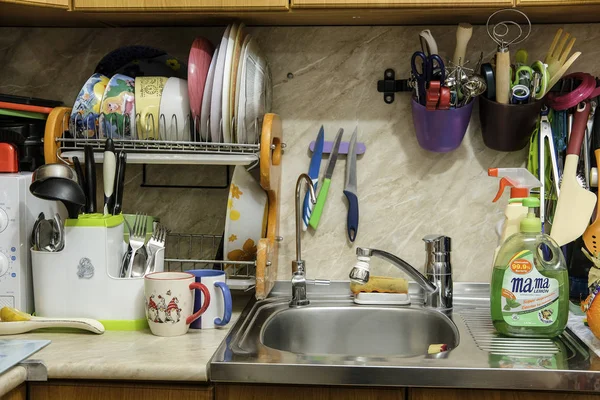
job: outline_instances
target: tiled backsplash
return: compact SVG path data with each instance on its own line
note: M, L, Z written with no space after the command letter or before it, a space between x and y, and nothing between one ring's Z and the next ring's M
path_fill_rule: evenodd
M286 149L283 164L281 227L282 242L279 263L279 279L290 278L290 263L295 254L293 187L299 173L307 171L310 158L308 144L315 138L321 124L325 126L326 139L331 140L340 127L345 129L345 139L349 140L352 130L358 125L359 140L367 145L367 153L358 160L358 187L360 207L360 223L356 245L377 247L395 253L420 269L424 260L423 236L430 233L443 233L452 237L454 276L455 281L488 281L496 239L495 224L501 219L506 197L496 204L492 203L498 182L485 174L488 167L515 167L524 163L527 152L501 153L486 148L482 142L476 105L468 132L460 148L448 154L433 154L420 149L414 135L408 94L398 94L392 106L385 104L375 85L387 67L395 68L398 77L408 77L409 57L419 47L418 34L422 27L380 26L376 27L273 27L251 28L268 57L272 68L274 87L273 108L283 118ZM185 59L194 36L205 35L215 43L224 28L57 29L0 28L0 92L63 100L70 107L82 84L105 53L122 45L144 44L164 49L173 55ZM160 216L169 227L178 232L219 233L223 229L227 190L203 190L140 188L142 167L132 166L127 170L126 212L143 211ZM304 233L303 252L309 278L345 279L355 260L354 246L346 240L346 203L342 193L345 163L342 157L336 167L328 200L318 231ZM573 49L584 53L571 69L600 74L599 24L567 25L567 30L578 39ZM212 167L202 167L152 166L153 182L168 181L173 173L196 173L200 180L220 181L223 171ZM529 51L531 60L543 57L558 26L534 26L530 39L522 45ZM469 46L469 55L473 65L482 50L487 60L496 50L483 27L476 27ZM455 26L433 26L432 30L443 56L452 55L455 39ZM383 262L374 262L374 274L400 274Z

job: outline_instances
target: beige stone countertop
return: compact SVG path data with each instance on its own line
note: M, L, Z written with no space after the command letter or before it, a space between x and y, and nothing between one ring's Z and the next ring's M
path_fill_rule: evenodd
M48 330L18 335L4 336L3 339L23 339L38 340L45 339L53 341L47 346L29 358L42 360L46 364L48 371L48 379L91 379L124 380L177 381L202 382L208 381L208 364L214 353L237 319L250 298L245 296L234 298L233 314L230 322L225 328L200 330L192 329L185 335L174 337L160 337L152 335L149 329L141 331L107 331L101 335L89 333L54 333ZM10 370L0 376L0 387L3 387L4 379L14 380Z
M25 381L27 374L26 369L21 366L16 366L3 373L0 377L0 398L12 390L17 387Z

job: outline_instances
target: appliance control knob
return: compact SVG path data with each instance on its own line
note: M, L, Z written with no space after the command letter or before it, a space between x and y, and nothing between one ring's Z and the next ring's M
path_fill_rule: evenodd
M1 276L5 275L8 271L9 264L9 260L5 254L0 252L0 276Z
M7 213L6 212L4 209L0 208L0 232L3 232L7 227L9 222Z

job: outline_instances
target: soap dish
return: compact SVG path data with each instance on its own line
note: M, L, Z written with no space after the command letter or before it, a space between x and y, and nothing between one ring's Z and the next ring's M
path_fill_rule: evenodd
M408 293L371 293L361 292L354 296L354 301L356 304L369 305L410 305L410 297Z

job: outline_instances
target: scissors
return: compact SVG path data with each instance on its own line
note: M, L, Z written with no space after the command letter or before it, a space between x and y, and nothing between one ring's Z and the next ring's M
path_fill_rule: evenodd
M411 71L417 81L417 99L421 105L425 105L426 99L426 90L430 82L435 79L445 83L445 67L440 55L434 54L426 57L425 53L417 51L411 56ZM421 58L421 65L420 70L417 66L417 58ZM434 71L436 72L434 77Z

